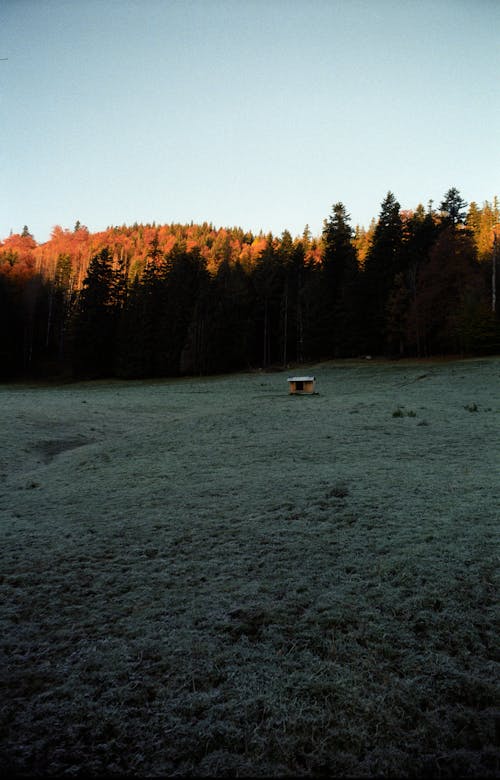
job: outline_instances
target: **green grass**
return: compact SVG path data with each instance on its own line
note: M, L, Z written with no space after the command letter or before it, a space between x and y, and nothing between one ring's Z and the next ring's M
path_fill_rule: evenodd
M252 776L499 776L497 545L500 446L499 359L424 363L343 362L314 365L319 396L290 398L285 373L259 373L177 381L84 383L65 387L0 386L1 667L2 675L0 769L26 775L88 774ZM471 396L483 414L463 414Z

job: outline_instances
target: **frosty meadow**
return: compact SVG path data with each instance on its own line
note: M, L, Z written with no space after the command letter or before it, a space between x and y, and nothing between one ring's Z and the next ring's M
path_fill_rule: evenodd
M253 373L195 379L32 386L25 384L0 386L1 657L2 695L0 770L29 774L243 775L499 776L498 633L495 580L498 561L500 430L500 358L475 360L386 362L350 361L310 365L318 396L289 396L286 373Z

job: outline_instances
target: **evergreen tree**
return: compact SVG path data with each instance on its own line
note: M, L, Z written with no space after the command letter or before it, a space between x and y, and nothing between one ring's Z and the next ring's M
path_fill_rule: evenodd
M52 373L59 372L65 368L65 339L74 300L73 285L73 271L71 257L67 254L62 253L58 256L53 280L47 285L47 318L45 342L47 366L45 370Z
M386 329L387 306L396 275L402 271L402 255L403 233L400 206L392 192L389 192L383 202L371 245L365 260L362 285L362 295L364 307L364 344L367 351L382 354L387 349Z
M133 320L138 319L134 338L136 358L132 361L134 366L140 366L140 372L142 376L161 376L169 374L169 369L164 358L162 346L168 337L170 327L169 318L169 304L167 284L168 263L159 246L158 234L156 233L152 240L146 257L145 266L139 287L134 290L134 298L131 302L130 312L136 315Z
M481 209L478 208L477 203L473 202L469 203L469 208L466 219L466 225L472 232L475 238L479 234L480 230L481 216Z
M404 355L408 323L409 301L409 292L403 273L397 273L388 300L386 316L386 330L387 344L391 354L401 357Z
M471 229L478 252L478 258L480 262L489 262L491 259L493 248L495 228L500 223L500 211L497 198L495 198L492 203L485 201L480 209L474 201L470 204L466 222L467 226Z
M205 305L203 324L203 339L199 339L200 349L198 360L199 370L204 373L237 370L247 367L252 360L252 339L253 333L252 310L253 301L250 279L240 263L232 264L226 261L220 264L216 274L210 281L208 290L204 287L205 296L200 297L198 307Z
M422 346L419 287L419 277L429 260L430 254L438 233L438 228L431 210L426 210L420 204L405 225L405 238L402 250L402 266L405 274L395 282L391 295L395 295L400 304L399 310L400 314L399 324L394 321L395 312L399 309L394 307L394 298L392 304L392 313L388 326L392 334L397 330L398 334L397 342L399 355L408 350L419 356L422 354ZM403 299L407 301L407 310L403 312L401 308ZM408 326L405 333L401 327L404 322ZM406 289L406 296L402 290L403 279ZM393 350L396 345L394 339L392 344Z
M162 315L160 326L160 342L157 356L158 360L155 372L158 375L177 375L181 372L183 351L191 349L191 345L187 343L200 292L204 288L208 275L206 264L201 255L200 251L196 249L191 252L176 247L166 259L167 270L165 279L166 285L166 308Z
M126 378L140 378L151 375L151 367L152 363L151 350L147 351L146 342L146 333L150 333L150 310L145 304L146 298L145 289L136 275L129 286L126 305L121 312L118 333L117 360L116 361L117 375Z
M23 371L23 352L25 325L25 320L22 302L22 285L15 279L11 278L9 274L0 273L0 379L5 380L20 376Z
M322 266L311 258L304 260L301 276L301 282L299 302L300 306L300 331L297 335L300 346L300 355L299 360L315 360L330 357L329 346L327 342L328 330L330 323L326 289L324 283Z
M466 231L457 231L451 223L446 229L442 230L431 250L429 260L420 273L417 285L417 295L420 311L421 341L421 350L423 355L458 353L462 354L474 351L478 346L477 339L483 328L485 314L488 310L486 289L476 258L476 251L471 237Z
M301 364L304 360L304 316L303 307L304 289L306 269L305 268L305 245L303 240L299 240L294 247L293 258L293 267L292 286L294 319L293 320L293 334L295 342L294 357L292 358Z
M281 362L285 368L290 357L290 332L293 328L291 302L293 294L292 285L292 281L294 258L294 249L292 237L289 231L285 230L282 234L280 243L278 249L277 258L281 269L282 285L280 308L280 340Z
M119 282L113 268L112 259L108 248L104 248L92 258L80 293L78 298L72 333L72 349L73 367L76 375L91 378L113 375L119 309L122 302L117 293Z
M325 220L322 234L323 250L322 272L327 310L323 319L328 329L325 340L325 348L328 354L337 357L351 353L353 347L355 326L353 316L355 311L354 300L358 271L356 251L353 241L353 232L349 222L350 218L343 204L339 202L334 205L331 216Z
M256 315L256 323L262 345L260 363L265 368L279 358L279 335L280 306L282 287L282 270L279 263L279 258L275 249L272 235L268 234L265 248L257 262L253 274L253 282L255 287L257 308Z
M466 219L466 211L467 203L462 198L458 190L454 186L447 191L443 200L440 205L440 209L442 217L442 221L445 226L449 225L454 226L465 223Z

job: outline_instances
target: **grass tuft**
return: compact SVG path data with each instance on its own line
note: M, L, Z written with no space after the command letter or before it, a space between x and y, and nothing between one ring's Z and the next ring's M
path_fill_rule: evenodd
M413 418L417 416L415 411L410 409L409 410L405 410L404 406L398 406L392 413L392 417L400 418L405 416Z

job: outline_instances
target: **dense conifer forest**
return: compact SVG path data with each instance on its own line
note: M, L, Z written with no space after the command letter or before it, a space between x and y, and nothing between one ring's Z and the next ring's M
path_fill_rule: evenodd
M211 224L134 224L92 233L78 221L72 230L55 227L48 242L38 244L27 228L0 241L0 376L3 380L26 378L160 377L225 372L256 367L286 366L315 360L369 355L395 358L491 354L500 352L500 320L498 315L496 262L500 216L499 201L466 204L457 189L451 187L436 210L432 203L404 212L390 191L368 229L353 227L344 203L335 203L319 237L313 237L307 225L301 237L254 234L238 228L216 228Z

